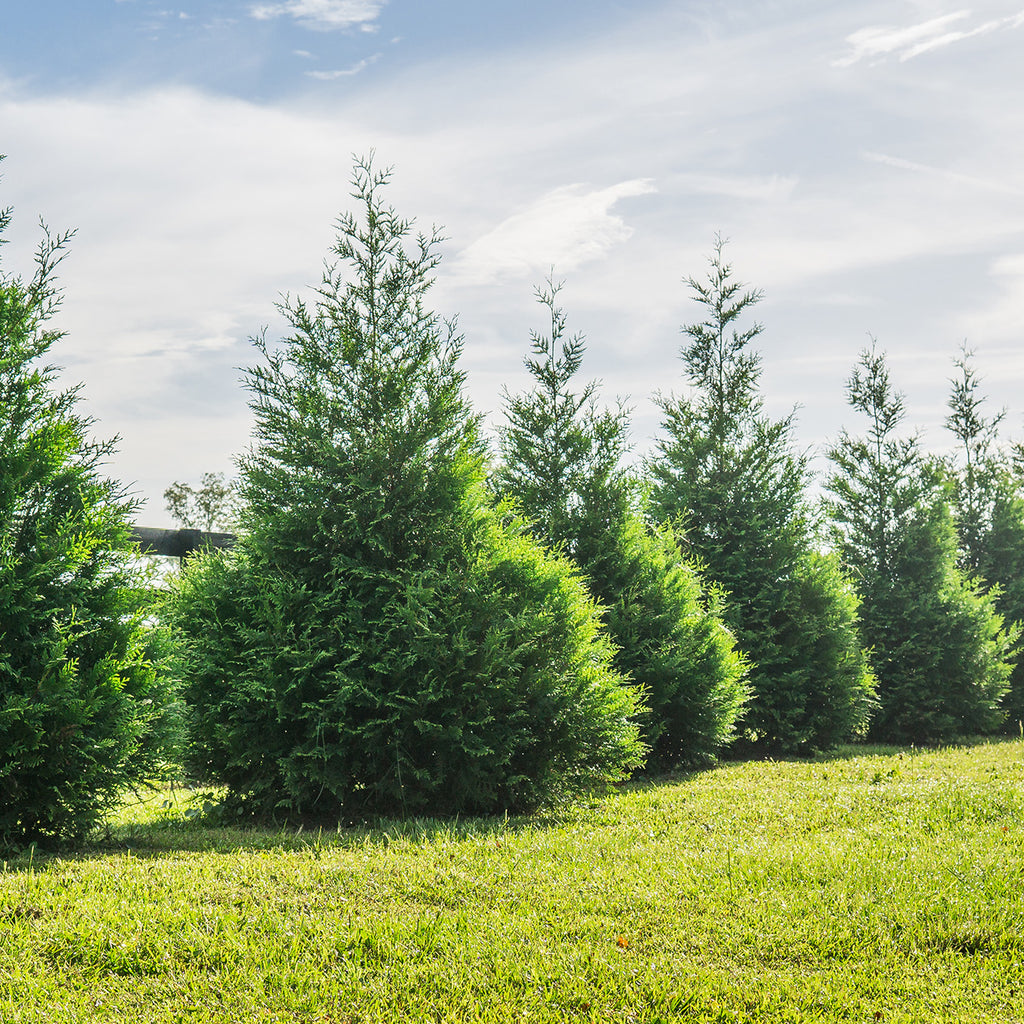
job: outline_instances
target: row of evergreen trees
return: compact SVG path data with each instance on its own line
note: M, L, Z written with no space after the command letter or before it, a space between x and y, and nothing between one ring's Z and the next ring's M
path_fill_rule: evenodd
M192 560L157 606L127 537L134 504L100 470L110 446L94 444L75 409L76 391L57 392L52 368L38 366L59 336L48 325L60 299L53 278L68 237L44 240L32 280L0 275L0 841L59 839L84 833L125 784L171 758L198 779L226 787L229 805L247 813L352 819L381 814L468 813L526 809L627 775L642 764L660 767L706 763L730 743L767 753L811 752L852 737L928 742L995 728L1023 704L1012 664L1023 595L1016 568L1024 554L1024 515L1018 474L996 445L997 418L986 421L967 352L952 397L950 423L965 453L963 466L931 461L901 429L903 409L878 351L866 351L848 383L849 402L868 417L867 433L837 439L823 509L810 505L808 459L794 450L792 416L774 421L762 409L757 325L739 326L760 295L735 282L719 239L705 281L688 281L705 319L684 328L685 397L662 397L663 435L641 473L628 467L628 412L598 406L596 384L576 385L586 344L567 332L554 281L538 292L551 328L532 337L532 391L507 397L495 458L465 397L460 335L423 302L438 260L436 235L419 236L382 199L389 175L361 160L353 177L361 217L342 216L332 260L312 298L280 305L292 332L279 346L257 338L258 365L245 373L256 423L252 446L239 460L239 545Z
M718 238L706 280L687 279L705 319L683 327L686 397L660 397L664 429L640 479L632 481L622 468L629 430L625 410L597 411L594 383L572 390L585 348L582 337L565 338L565 315L555 304L556 287L537 292L552 317L549 336L535 335L527 366L537 384L529 394L507 397L496 489L519 500L539 538L564 548L585 571L595 595L607 607L606 624L619 649L618 667L646 689L653 713L646 738L660 764L715 752L737 725L738 677L726 671L712 677L688 650L683 636L695 637L692 612L673 615L674 636L664 632L663 599L619 542L621 525L672 553L676 575L698 581L715 582L703 603L706 620L724 620L747 661L748 700L738 722L740 746L771 753L806 753L858 736L897 742L933 742L1019 722L1024 705L1015 647L1024 613L1024 500L1019 465L995 443L1001 414L987 419L968 351L957 360L947 423L959 442L963 461L928 459L917 436L902 433L903 398L891 385L883 356L874 346L863 353L846 386L850 405L868 419L864 436L844 431L828 452L827 496L816 511L810 507L808 459L793 446L793 414L776 421L765 415L759 388L761 357L750 346L763 329L756 321L740 330L738 322L762 296L735 281ZM714 729L676 731L673 716L698 723L716 709ZM680 680L701 679L697 692L684 695ZM675 651L674 663L651 655L654 649Z

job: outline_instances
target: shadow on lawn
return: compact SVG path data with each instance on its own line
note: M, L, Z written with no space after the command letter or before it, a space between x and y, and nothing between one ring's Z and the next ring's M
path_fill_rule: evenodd
M425 846L442 841L456 841L474 837L492 839L532 829L556 826L568 820L572 808L544 810L527 816L496 815L479 817L377 819L363 823L330 824L323 822L262 823L250 820L226 821L223 808L209 790L193 790L178 784L172 797L159 800L141 798L137 807L153 804L150 820L107 824L101 833L79 848L46 849L33 845L2 857L5 872L42 870L55 861L100 859L128 855L142 859L155 859L186 853L234 854L243 851L305 852L317 856L328 850L344 850L370 847L385 849L392 845Z
M212 791L179 785L168 788L162 798L139 799L139 806L153 804L150 820L109 824L102 835L80 848L51 851L33 847L3 856L4 870L14 872L41 869L55 860L88 859L129 855L141 858L158 858L185 853L232 853L263 850L318 854L324 850L375 847L384 849L393 844L427 845L442 841L477 837L490 838L567 824L603 800L685 784L725 767L752 763L825 764L865 757L914 757L942 749L967 748L1021 742L1018 736L968 737L934 746L851 744L811 756L745 757L727 758L704 767L637 774L603 793L595 792L562 807L548 809L528 815L497 815L478 817L378 819L368 823L326 824L322 822L264 824L230 819Z
M116 854L128 850L141 857L184 852L236 852L240 849L302 851L321 848L346 849L368 845L386 846L398 842L422 844L480 836L487 838L564 825L604 799L683 783L711 772L718 766L712 763L704 767L653 773L640 772L624 782L579 797L563 805L520 815L502 814L474 817L425 817L391 818L339 824L314 820L302 823L263 823L233 819L231 812L211 791L180 786L181 794L157 817L147 823L110 825L102 839L82 854Z
M55 860L88 859L129 855L143 859L158 858L184 853L236 853L240 850L306 852L374 846L384 849L393 844L427 845L441 841L477 837L490 838L563 825L604 799L684 783L715 769L714 763L702 768L649 774L642 772L604 791L593 791L563 805L522 815L498 814L476 817L421 817L393 818L337 824L320 821L267 823L236 817L212 790L179 783L170 785L157 796L138 793L138 804L125 806L130 813L150 805L144 821L107 823L102 832L80 847L56 849L31 847L7 855L4 861L6 871L41 869Z

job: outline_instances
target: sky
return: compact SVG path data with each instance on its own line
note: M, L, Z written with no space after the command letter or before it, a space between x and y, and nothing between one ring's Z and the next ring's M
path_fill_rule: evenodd
M637 460L650 451L661 429L655 395L683 394L680 326L701 318L684 282L704 275L717 234L737 279L765 293L757 308L766 410L779 417L796 408L795 443L825 472L821 451L845 428L857 434L865 426L845 402L844 385L862 349L876 339L926 448L946 450L945 405L960 345L971 347L992 414L1006 406L1005 435L1024 437L1024 0L978 0L970 6L938 0L316 0L37 0L6 5L0 45L0 206L15 210L0 273L29 275L42 221L77 233L60 274L65 300L56 324L68 333L52 352L69 382L78 382L97 437L120 437L108 471L140 498L143 525L171 526L161 494L173 480L197 484L203 471L233 473L233 458L250 443L251 421L241 371L259 360L250 340L265 328L271 340L287 330L275 304L318 283L339 214L349 209L353 156L369 154L395 172L387 195L399 212L446 234L431 306L461 324L468 392L490 429L502 422L502 389L523 390L530 331L548 327L533 290L553 275L572 331L588 340L580 382L598 378L603 401L628 400Z

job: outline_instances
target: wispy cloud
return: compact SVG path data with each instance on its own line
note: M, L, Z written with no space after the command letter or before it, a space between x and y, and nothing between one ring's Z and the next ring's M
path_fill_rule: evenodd
M269 20L284 16L291 16L303 27L320 31L330 31L358 26L365 31L375 31L374 23L387 0L281 0L281 2L258 3L250 7L251 16L259 20Z
M677 179L679 186L684 190L699 194L719 196L750 201L785 199L792 193L798 183L798 179L792 176L773 175L765 177L750 176L685 174Z
M486 282L505 275L525 276L552 267L560 274L601 257L614 246L630 237L632 229L611 210L622 199L651 193L657 190L649 179L631 179L603 189L588 189L580 183L562 187L546 194L528 208L511 216L462 251L456 260L456 274L467 283Z
M965 40L1003 29L1014 29L1024 24L1024 11L1012 16L991 19L972 27L952 28L971 16L971 10L957 11L916 24L902 27L888 26L868 26L848 36L846 40L850 48L847 54L832 63L838 67L848 67L866 59L880 59L895 55L899 61L907 61L928 52Z
M940 178L992 192L1008 195L1019 196L1024 195L1024 189L988 179L960 173L943 168L939 168L876 152L864 152L862 155L864 159L896 168Z
M332 81L356 75L371 65L380 57L379 53L362 60L349 68L333 70L317 70L305 72L306 76L315 80L324 81Z

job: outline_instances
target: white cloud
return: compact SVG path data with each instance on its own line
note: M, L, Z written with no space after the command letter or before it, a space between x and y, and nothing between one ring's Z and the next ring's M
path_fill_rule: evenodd
M724 175L709 175L685 174L676 179L678 186L696 193L745 200L760 201L783 200L790 196L798 183L798 179L791 176L774 175L767 177Z
M906 61L927 52L967 39L987 34L1005 27L1017 28L1022 24L1022 16L1016 17L988 21L977 27L968 31L944 33L929 40L922 41L906 50L900 57L900 61Z
M884 26L870 26L849 35L846 40L850 47L848 54L834 61L833 66L848 67L865 59L880 58L895 55L901 62L910 60L925 53L968 39L1006 28L1011 29L1024 25L1024 13L990 20L969 29L948 31L949 27L971 16L971 10L960 10L913 25L904 27Z
M457 258L455 274L466 283L487 281L508 275L527 276L552 267L560 274L602 257L614 246L630 237L632 229L611 210L621 199L648 194L657 191L649 179L633 179L602 189L590 189L578 183L550 191L526 209L512 215L464 249Z
M1024 253L1014 253L1000 257L993 261L991 268L992 274L1001 277L1019 278L1024 282Z
M883 56L918 45L924 39L933 38L952 23L969 16L970 11L962 10L907 27L899 28L891 26L870 26L850 34L846 40L850 45L850 52L844 57L835 61L833 65L843 67L852 65L865 58Z
M69 335L53 354L57 362L68 367L68 381L84 381L85 410L97 419L97 436L121 435L115 472L150 496L156 524L161 521L158 496L171 480L189 478L209 467L221 469L246 440L249 418L236 367L251 364L248 339L270 323L272 338L283 330L273 305L282 293L317 281L337 213L346 206L352 151L365 152L374 141L389 151L387 135L367 132L350 118L323 119L177 89L115 98L24 99L11 96L0 86L0 121L11 160L4 162L0 206L13 205L16 217L2 266L25 273L39 233L34 220L40 212L55 229L79 228L60 277L67 290L59 324ZM203 434L201 443L187 450L183 438Z
M282 0L282 2L259 3L250 8L251 15L258 20L269 20L283 16L290 16L304 27L315 30L324 31L349 28L355 26L371 31L375 28L374 23L387 0Z
M1009 253L992 260L989 267L991 293L979 296L975 305L957 319L958 329L972 344L977 341L982 349L990 353L994 344L1007 346L1000 358L1000 380L1005 380L1007 374L1012 374L1015 384L1024 379L1024 351L1020 344L1022 313L1024 307L1024 253Z
M56 355L80 381L101 435L123 435L116 474L140 484L156 504L167 482L221 467L246 438L245 398L235 368L251 362L245 339L269 321L272 339L282 330L271 303L279 294L317 280L337 212L348 207L350 155L372 148L397 171L388 199L422 225L439 222L449 237L431 306L461 319L470 392L478 409L499 409L501 384L514 385L529 329L539 321L530 288L551 268L566 279L570 327L588 336L587 376L604 378L608 393L633 395L638 451L661 419L647 395L678 380L678 326L693 319L682 278L701 274L716 229L728 238L738 278L765 289L766 385L783 413L799 400L801 438L832 435L843 422L842 379L871 330L908 366L899 385L941 407L950 365L934 355L938 338L951 349L965 333L984 351L990 336L961 322L964 309L982 311L1006 292L1002 330L1009 332L1024 306L1022 275L986 276L990 258L1024 251L1024 212L1014 174L1024 163L1024 114L1014 100L1013 38L992 32L976 46L948 49L959 61L904 63L899 89L878 75L853 82L821 65L828 44L877 16L880 0L855 7L820 5L815 14L758 25L737 17L735 30L697 38L675 3L599 38L457 59L440 52L431 63L402 66L344 97L309 83L307 96L275 104L245 103L184 89L32 99L0 81L0 127L7 153L0 205L14 204L18 219L3 264L17 270L31 257L37 211L57 227L81 227L63 275L69 290L61 321L70 335ZM936 23L939 8L907 20L932 26L873 56L892 59L955 32L972 32L996 15ZM311 5L266 1L265 16L299 18ZM827 379L810 362L826 356L835 369ZM802 6L787 0L757 10Z
M946 180L953 183L968 185L972 187L1001 194L1020 197L1024 195L1024 188L989 179L964 174L942 168L938 168L901 158L873 152L864 152L863 157L867 160L900 169L919 173Z
M367 68L379 58L379 53L362 60L349 68L329 71L319 70L305 72L306 76L315 80L324 81L332 81L356 75Z

